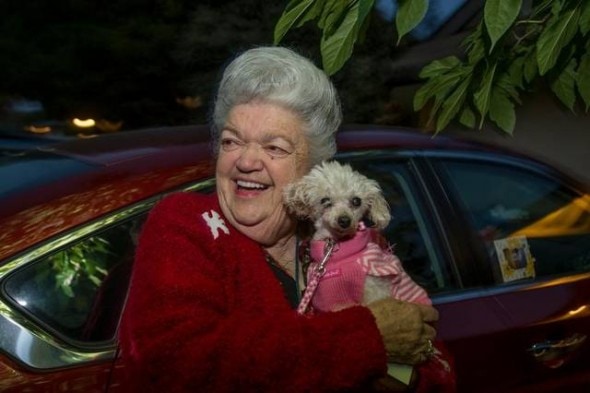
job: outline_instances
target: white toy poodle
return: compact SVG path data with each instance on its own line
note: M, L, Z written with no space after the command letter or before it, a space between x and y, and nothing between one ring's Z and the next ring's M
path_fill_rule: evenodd
M284 202L289 211L302 219L311 220L315 230L310 243L311 262L307 274L307 287L298 309L298 313L335 311L359 304L365 305L374 301L389 297L404 301L431 305L431 301L425 290L413 281L403 268L399 258L393 254L390 246L382 247L377 243L381 231L387 226L391 219L389 207L377 182L352 169L350 165L343 165L337 162L325 162L312 168L309 174L286 187L284 194ZM440 392L454 391L454 378L449 364L442 352L429 341L430 347L427 356L437 360L423 363L420 367L422 378L449 388ZM412 366L390 363L388 367L388 374L396 380L409 385L413 371Z
M424 289L417 285L404 270L400 261L389 248L384 249L376 243L380 231L387 226L391 218L388 204L378 183L345 165L334 161L322 163L316 166L304 177L286 187L284 194L285 204L289 211L299 217L313 222L315 229L310 246L312 261L308 270L308 286L316 271L321 271L321 277L317 277L317 284L308 300L315 311L333 311L354 305L365 304L387 297L393 297L401 300L428 304L432 303Z

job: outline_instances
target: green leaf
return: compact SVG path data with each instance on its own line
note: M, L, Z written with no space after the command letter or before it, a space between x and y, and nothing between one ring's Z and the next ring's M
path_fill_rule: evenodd
M101 285L102 280L94 275L88 275L88 277L97 287Z
M475 126L476 118L475 114L470 107L464 107L461 113L459 120L460 123L465 126L469 128L474 128Z
M552 15L559 15L564 7L565 5L563 0L554 0L550 2L551 12Z
M360 0L359 9L359 16L363 19L367 17L370 13L373 7L375 0Z
M587 112L590 106L590 53L585 53L580 60L580 64L577 71L577 76L576 80L578 91L583 100L585 104L585 111Z
M551 10L553 4L557 3L556 2L555 0L538 0L535 5L531 11L531 16L529 17L533 20L537 19L541 19L543 14L544 14L549 10Z
M285 35L299 20L304 18L306 14L310 9L314 2L314 0L292 0L288 5L275 26L274 33L274 45L279 44Z
M317 26L324 31L326 27L326 21L329 15L333 13L333 9L339 5L347 5L348 1L342 1L338 3L336 0L325 0L322 8L319 14L318 22Z
M438 101L443 101L453 88L462 78L462 74L458 72L448 72L446 73L442 73L432 78L426 83L418 89L414 96L413 105L415 111L422 109L425 104L433 97ZM440 106L438 105L434 107Z
M590 1L585 0L581 13L579 23L580 31L585 37L590 31Z
M350 1L334 0L327 0L327 4L323 7L322 16L318 25L322 29L325 36L329 36L333 34L346 16L348 9ZM357 0L351 0L354 2Z
M520 105L520 100L518 90L518 85L514 83L511 77L507 72L503 74L499 75L496 79L495 85L499 88L505 93L514 101L518 102Z
M398 34L398 45L404 35L405 35L415 28L423 19L428 9L428 0L398 0L398 8L395 20L395 22Z
M413 99L413 107L414 111L420 111L424 106L431 98L436 96L435 88L436 86L436 82L431 80L421 86L415 93Z
M491 53L495 45L512 25L516 19L522 7L522 0L488 0L485 2L484 13L484 20L491 42L490 53Z
M471 82L471 78L465 78L445 100L442 106L442 110L438 118L436 128L437 133L445 128L457 114L463 105L465 101L467 90Z
M534 51L530 51L532 52L526 57L523 70L524 78L527 83L531 83L538 75L538 65L536 56Z
M469 63L474 64L485 58L486 55L485 42L481 34L482 29L479 29L480 35L476 36L469 40L469 44L466 47L467 56Z
M470 72L471 68L469 67L455 67L448 72L432 78L414 95L414 107L416 111L421 109L428 102L433 98L433 103L429 111L429 115L428 124L433 124L435 118L437 118L439 111L446 102L448 97L457 89L457 85L463 81Z
M565 68L551 84L551 89L560 100L570 111L574 112L574 106L576 99L576 71L577 63L575 59L572 59Z
M481 86L474 94L474 103L481 116L480 129L483 125L483 121L486 116L489 109L491 99L492 89L497 63L494 63L492 67L488 67L485 72L484 76L482 80Z
M525 59L524 55L519 57L515 58L509 66L508 71L508 76L510 80L513 85L519 87L517 88L524 89L524 69Z
M359 2L355 1L353 5L346 14L343 20L332 35L328 36L324 33L322 36L320 46L323 64L324 69L328 75L332 75L342 68L344 64L350 57L357 39L358 31L364 20L360 20L359 9Z
M575 34L578 28L578 23L580 11L578 7L562 15L552 17L547 27L541 34L537 42L536 51L537 49L537 59L540 75L544 75L555 66L562 49L569 43Z
M419 75L419 77L423 79L430 78L438 76L443 73L445 73L451 69L461 64L461 61L455 56L449 56L439 60L435 60L423 67Z
M65 286L65 285L61 287L61 288L66 296L70 298L74 298L74 293L71 288L70 286Z
M514 105L507 94L498 88L494 88L491 96L492 98L489 109L489 117L498 127L512 136L516 120Z
M326 0L314 0L312 5L305 14L301 17L297 23L296 27L301 27L307 22L315 19L319 17L324 8Z
M369 28L371 19L372 18L366 17L363 22L358 29L357 38L357 42L361 43L365 43L364 42L366 38L366 34ZM358 11L362 14L361 10ZM362 4L361 2L361 6L360 8L362 8ZM373 0L369 1L373 2ZM370 13L371 9L369 9Z
M357 23L357 34L358 40L364 40L366 31L370 23L370 19L369 16L373 8L375 0L360 0L359 9L359 23Z

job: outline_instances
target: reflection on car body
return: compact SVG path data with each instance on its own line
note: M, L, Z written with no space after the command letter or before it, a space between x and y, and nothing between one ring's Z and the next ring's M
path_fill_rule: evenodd
M427 289L441 315L437 330L455 356L461 392L503 391L579 391L590 386L590 308L590 198L587 187L548 166L519 155L447 137L432 138L419 132L380 127L354 127L339 134L339 158L380 183L392 208L393 221L384 233L412 277ZM2 185L0 212L0 391L119 391L124 369L117 359L116 331L129 281L137 235L148 211L166 192L210 192L214 189L213 164L206 128L197 126L128 132L75 141L57 142L3 156L0 174L30 160L51 163L52 175L28 173L11 187Z

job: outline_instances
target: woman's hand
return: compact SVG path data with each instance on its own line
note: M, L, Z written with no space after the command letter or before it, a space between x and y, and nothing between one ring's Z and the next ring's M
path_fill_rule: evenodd
M431 353L431 341L436 337L436 331L431 324L437 321L439 317L438 312L433 307L424 305L399 301L391 298L387 298L372 303L367 306L374 316L385 346L389 361L394 362L413 365L427 360Z

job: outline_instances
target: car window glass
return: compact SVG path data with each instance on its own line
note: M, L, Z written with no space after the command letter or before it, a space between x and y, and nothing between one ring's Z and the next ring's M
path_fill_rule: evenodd
M17 306L42 324L62 335L77 341L102 341L112 339L115 334L120 314L126 296L138 230L144 218L143 216L116 225L108 229L70 245L66 248L20 269L6 278L4 285L4 292Z
M401 260L405 269L414 280L431 294L450 290L453 286L451 276L443 264L437 252L438 248L434 246L431 223L425 218L423 205L420 201L411 174L403 163L391 162L367 162L355 161L350 163L356 170L377 181L380 185L390 206L392 220L384 232L387 242L393 247L393 251Z
M446 161L445 167L457 196L490 257L490 261L497 282L507 282L590 270L590 196L578 194L555 180L519 168L491 163L479 163L456 161Z

